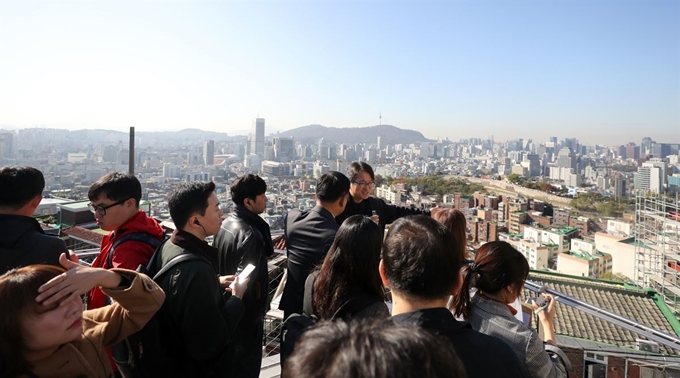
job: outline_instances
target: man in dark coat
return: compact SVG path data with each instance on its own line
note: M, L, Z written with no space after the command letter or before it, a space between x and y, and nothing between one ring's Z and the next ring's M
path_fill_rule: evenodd
M31 167L5 167L0 170L0 230L0 275L14 268L35 264L47 264L62 267L59 263L59 257L61 253L66 253L69 258L69 253L64 241L57 237L45 234L40 225L32 216L36 210L42 199L42 194L45 184L44 176L38 169Z
M232 370L234 377L258 377L261 369L263 337L263 324L268 302L268 271L267 258L273 254L273 249L269 224L258 215L265 211L267 202L266 192L267 186L263 179L256 175L249 174L240 177L233 181L230 190L235 209L223 222L213 244L219 250L219 259L218 263L220 275L234 275L250 264L256 267L250 275L249 289L243 298L245 313L234 335L234 344L236 351L233 357Z
M336 216L337 223L342 224L344 220L353 215L358 214L364 215L370 217L384 229L387 224L390 224L399 218L404 216L421 214L430 215L430 211L413 208L398 206L386 203L383 199L371 195L375 186L375 178L373 170L371 166L365 162L355 161L350 164L347 169L347 175L351 182L350 191L350 198L345 208L342 213Z
M247 287L248 280L237 279L230 294L220 285L225 283L218 276L218 250L207 243L204 239L217 233L220 229L222 213L214 189L214 183L193 182L182 184L169 195L168 202L171 217L177 228L170 238L159 247L161 255L154 270L158 271L172 258L181 254L194 254L197 258L180 262L159 278L158 283L166 294L166 299L159 313L164 341L167 348L168 360L166 365L158 367L158 376L187 377L219 377L232 376L231 355L233 351L228 345L244 312L244 306L241 300Z
M418 325L434 333L448 338L462 362L469 377L509 377L516 378L528 376L523 365L509 346L499 339L474 331L468 322L456 320L446 306L451 295L457 295L462 283L460 272L463 263L458 245L451 232L438 222L428 216L409 216L396 220L390 228L383 246L379 272L384 284L391 289L394 305L392 311L393 321L400 324L411 324Z
M348 178L340 172L331 171L324 174L319 180L316 187L316 206L308 211L291 210L287 215L284 224L284 235L286 242L288 276L279 307L284 311L284 319L293 313L302 313L304 288L305 281L311 269L322 263L335 237L336 232L339 227L334 217L342 213L348 200L348 194L350 183Z

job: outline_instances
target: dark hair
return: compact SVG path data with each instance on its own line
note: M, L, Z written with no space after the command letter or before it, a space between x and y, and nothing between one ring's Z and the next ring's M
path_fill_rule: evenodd
M356 161L349 164L347 168L347 175L349 179L353 182L356 178L357 174L362 171L367 172L370 176L373 181L375 178L374 173L372 168L369 164L360 161Z
M330 319L343 303L348 300L351 293L360 292L371 294L384 300L384 291L378 268L383 235L379 226L369 218L362 215L353 215L345 220L337 231L334 241L324 260L318 277L313 285L313 305L314 313L321 319Z
M469 317L470 310L470 288L475 287L482 292L493 294L497 293L508 285L513 285L515 289L520 290L529 273L529 266L525 256L505 241L494 241L483 245L477 250L473 264L466 266L463 270L463 284L458 295L454 296L452 306L455 310L455 316Z
M41 171L35 168L26 166L18 167L4 167L0 169L0 204L0 208L6 208L14 210L20 209L27 204L37 196L42 194L45 184L44 176Z
M335 171L329 171L322 175L317 183L316 190L316 197L323 202L331 203L336 201L343 196L345 196L349 193L350 183L349 179L342 173Z
M64 272L65 269L50 265L32 265L11 270L0 276L0 327L0 376L18 376L27 373L31 367L24 355L26 350L22 333L22 319L33 314L45 312L45 308L34 299L38 296L38 288L51 279Z
M139 180L133 175L120 172L112 172L105 175L91 185L88 191L88 197L90 201L94 201L103 195L107 198L113 201L122 201L131 198L135 199L138 208L142 194L142 189Z
M214 182L186 182L181 184L170 193L168 197L168 204L171 217L177 229L183 230L191 216L195 214L204 215L208 206L208 199L215 190L215 186Z
M418 326L395 324L390 321L381 320L377 321L349 322L339 321L319 323L304 333L283 368L282 378L393 378L448 377L452 378L465 377L464 368L451 343L442 337L437 336Z
M391 289L407 295L430 300L448 297L457 285L459 280L458 272L463 262L456 242L451 232L440 223L428 216L419 215L399 218L391 226L383 245L382 256L385 275Z
M459 246L462 259L467 259L467 225L465 215L459 210L452 208L446 208L433 213L432 217L436 220L441 223L450 231L451 231Z
M234 203L242 206L246 198L253 200L259 195L263 194L267 191L267 186L264 180L256 175L248 174L237 178L232 183L230 187L231 197Z

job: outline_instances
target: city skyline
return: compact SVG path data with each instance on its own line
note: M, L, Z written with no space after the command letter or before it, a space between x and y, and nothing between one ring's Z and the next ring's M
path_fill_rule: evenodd
M267 119L267 134L312 124L334 127L363 127L381 123L418 131L430 139L494 138L499 141L521 138L542 142L552 136L577 139L588 144L622 145L648 136L659 142L680 143L680 14L680 3L673 1L573 2L504 1L466 2L314 2L306 1L242 3L238 2L87 2L7 2L0 3L0 110L0 129L32 127L127 130L132 125L139 131L168 131L190 128L246 135L254 118Z

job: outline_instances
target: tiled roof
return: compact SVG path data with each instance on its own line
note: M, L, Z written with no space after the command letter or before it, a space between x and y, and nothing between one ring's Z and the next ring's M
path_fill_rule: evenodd
M660 307L666 304L657 305L655 296L642 290L627 289L621 285L607 283L590 280L581 280L576 277L570 278L548 274L543 274L532 272L528 280L561 292L601 308L674 336L676 333L671 323L679 323L674 319L668 320ZM557 304L555 320L555 330L557 334L611 344L624 347L634 348L639 335L587 313L570 306ZM661 346L660 353L679 355L680 351ZM525 289L524 298L536 295Z
M98 246L101 245L102 240L104 235L95 232L81 227L75 226L62 229L62 232L67 235L79 239L90 242Z

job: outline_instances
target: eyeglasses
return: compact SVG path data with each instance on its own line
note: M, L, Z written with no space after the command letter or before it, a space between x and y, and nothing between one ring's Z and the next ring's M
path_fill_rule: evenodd
M353 181L352 183L360 187L371 187L371 188L375 186L375 182L372 181L368 182L361 182Z
M122 204L130 198L126 198L126 199L121 200L114 203L106 206L102 206L100 205L96 206L92 203L88 203L88 207L90 211L94 214L96 212L100 214L101 216L105 216L106 214L106 210L114 206Z

